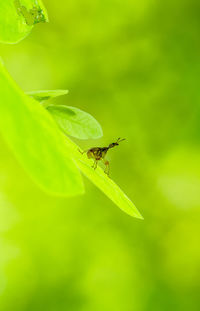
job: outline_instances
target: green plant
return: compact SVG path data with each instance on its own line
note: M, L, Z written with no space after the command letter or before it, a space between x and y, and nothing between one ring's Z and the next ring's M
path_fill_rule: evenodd
M65 95L67 91L63 90L30 92L26 95L12 79L4 67L0 62L0 83L1 93L0 116L0 129L4 138L19 161L28 173L39 186L49 193L59 195L68 196L80 194L84 193L84 187L80 170L119 207L125 212L130 215L141 219L142 217L134 205L119 187L109 178L104 173L102 169L98 167L95 172L91 167L92 161L81 155L78 151L78 147L67 135L81 139L98 138L103 135L101 127L97 121L89 114L74 107L63 105L48 104L47 100L60 95ZM30 0L12 1L6 0L0 3L0 42L5 43L15 43L21 40L28 35L35 24L41 22L48 21L47 13L41 1L37 0Z

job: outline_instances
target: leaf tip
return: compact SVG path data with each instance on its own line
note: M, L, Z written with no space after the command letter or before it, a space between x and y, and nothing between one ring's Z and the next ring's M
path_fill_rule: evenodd
M135 217L141 220L144 220L144 218L140 213L139 216Z
M128 213L129 215L135 218L142 220L144 220L144 218L136 208L135 207L133 211Z

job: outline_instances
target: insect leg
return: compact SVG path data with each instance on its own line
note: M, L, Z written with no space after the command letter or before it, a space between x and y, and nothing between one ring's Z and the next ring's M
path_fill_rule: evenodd
M97 160L95 159L93 164L92 167L93 169L94 167L94 171L97 167Z
M86 153L88 150L82 151L79 149L77 150L82 154Z
M108 175L109 177L110 169L110 165L109 161L105 160L107 161L104 161L105 167L104 173Z

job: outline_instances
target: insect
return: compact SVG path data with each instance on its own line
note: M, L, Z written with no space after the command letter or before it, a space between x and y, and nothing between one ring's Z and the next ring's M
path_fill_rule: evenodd
M90 158L94 159L94 162L92 168L96 169L98 164L98 161L102 160L103 161L105 165L105 169L104 172L109 176L110 167L109 165L109 161L105 160L105 157L109 149L114 148L112 147L118 146L120 142L124 141L125 139L118 138L116 142L109 144L109 146L107 147L95 147L88 150L83 151L83 152L79 150L80 153L82 154L87 153L87 156L90 160Z

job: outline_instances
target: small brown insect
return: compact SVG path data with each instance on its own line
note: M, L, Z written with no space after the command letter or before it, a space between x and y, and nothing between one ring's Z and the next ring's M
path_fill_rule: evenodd
M96 169L98 164L98 161L102 160L103 162L104 160L105 168L104 172L109 176L109 161L105 160L105 157L109 149L113 148L114 147L119 145L119 142L121 142L125 140L125 139L118 138L116 142L109 144L109 146L107 147L95 147L88 150L83 151L83 152L79 150L80 153L82 154L87 153L87 156L89 159L92 158L94 159L94 163L92 167L92 168Z

